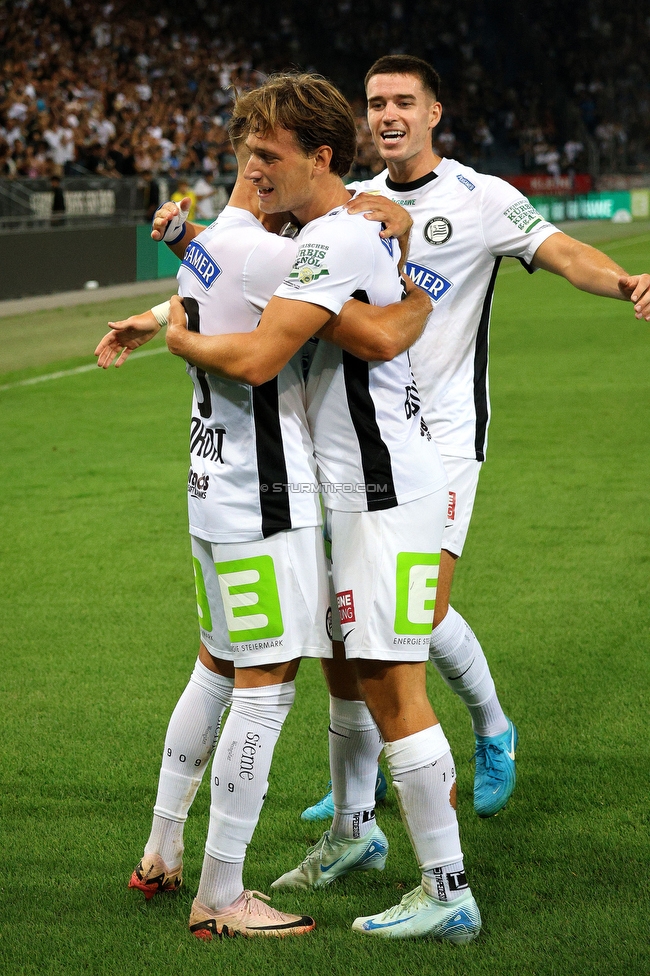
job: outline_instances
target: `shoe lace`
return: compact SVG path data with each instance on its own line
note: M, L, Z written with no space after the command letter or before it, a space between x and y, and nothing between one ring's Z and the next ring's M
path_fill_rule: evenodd
M389 921L398 918L401 914L410 912L419 908L424 893L421 886L417 886L416 888L404 895L399 903L382 913L384 918Z
M503 759L503 751L496 745L492 743L476 743L476 748L472 758L477 763L482 765L486 773L491 779L501 782L505 778L505 773Z
M246 900L246 904L244 910L247 914L254 916L262 916L279 921L283 920L284 916L274 908L266 903L270 902L270 897L259 891L255 890L245 890L243 894Z
M329 831L325 831L317 843L308 849L307 853L301 865L301 867L306 865L316 859L320 859L325 842L329 839Z

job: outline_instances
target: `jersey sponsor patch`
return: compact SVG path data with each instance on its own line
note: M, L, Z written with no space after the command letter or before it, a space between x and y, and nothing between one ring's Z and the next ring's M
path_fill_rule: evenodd
M534 227L544 220L541 214L527 201L522 201L511 205L504 212L504 216L510 220L517 228L525 233L529 233Z
M329 276L329 271L323 263L330 246L310 243L300 246L293 267L285 283L290 284L298 283L306 285L325 276Z
M437 216L430 219L426 224L423 230L423 234L426 241L430 244L436 246L444 244L451 238L453 231L451 223L447 218L441 216Z
M198 499L205 499L209 486L209 475L197 473L190 467L188 478L188 493Z
M475 189L475 184L474 184L462 174L456 174L457 180L469 190L472 191Z
M407 274L413 281L417 285L428 293L434 302L438 302L454 284L440 274L428 268L407 261L405 268Z
M396 569L396 604L394 630L396 635L430 635L432 627L440 559L440 553L408 552L397 553Z
M456 502L457 498L457 493L453 491L449 491L448 506L447 517L448 521L454 521L455 519Z
M254 557L215 563L223 605L231 643L266 640L280 638L285 632L273 558L269 555L259 555Z
M206 428L198 417L192 417L190 435L190 454L199 457L207 458L211 461L217 461L224 465L223 446L226 433L225 428Z
M354 604L353 591L350 590L346 591L342 591L336 594L338 611L341 625L356 621Z
M188 268L203 285L208 290L223 271L205 249L198 241L194 240L187 247L182 263L182 265Z

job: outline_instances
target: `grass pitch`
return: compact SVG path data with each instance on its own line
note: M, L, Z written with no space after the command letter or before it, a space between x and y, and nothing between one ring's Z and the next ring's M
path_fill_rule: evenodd
M201 944L186 931L187 916L198 881L209 806L207 782L200 791L186 830L186 884L178 894L148 903L125 885L147 837L166 721L194 663L197 634L185 505L190 388L181 363L164 354L129 361L120 371L80 373L33 385L13 386L30 375L83 364L108 319L122 317L160 299L30 315L19 345L33 357L5 360L0 395L3 435L0 476L2 515L2 796L3 862L0 970L8 974L279 974L290 973L481 976L647 973L650 969L648 938L648 698L650 407L650 325L634 321L630 306L581 294L549 274L528 275L512 262L502 269L495 300L491 373L494 414L472 529L455 583L454 603L472 624L488 653L503 703L520 729L518 790L500 817L480 822L472 811L472 736L464 708L432 673L430 692L453 748L459 771L459 813L469 879L485 919L482 936L468 947L363 940L348 931L353 917L387 908L418 882L392 789L379 817L392 845L386 872L345 879L323 893L273 894L277 907L313 913L317 932L299 939ZM268 798L248 858L244 882L263 891L319 837L319 827L300 823L298 812L322 793L327 781L327 702L317 663L305 662L299 675L297 700L276 751ZM623 238L604 246L622 265L636 270L650 266L649 241ZM48 316L61 332L77 332L77 345L28 346Z

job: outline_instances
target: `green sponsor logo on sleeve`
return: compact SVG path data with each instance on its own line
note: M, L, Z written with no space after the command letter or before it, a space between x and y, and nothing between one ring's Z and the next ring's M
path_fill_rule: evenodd
M522 201L511 205L504 212L504 216L508 218L517 228L525 233L529 233L535 226L544 220L543 216L527 201Z
M207 632L211 632L213 627L208 599L201 565L198 558L193 557L195 584L198 615L201 628Z
M308 284L324 276L329 276L329 271L322 263L329 249L328 245L312 244L306 244L300 247L292 269L289 275L289 280L296 281L302 284Z
M232 643L262 640L281 636L284 632L284 627L273 559L269 554L245 559L216 563L216 567L230 639Z
M398 554L396 573L396 596L395 633L402 635L425 635L430 633L432 629L440 558L440 553L430 554L418 552L403 552Z

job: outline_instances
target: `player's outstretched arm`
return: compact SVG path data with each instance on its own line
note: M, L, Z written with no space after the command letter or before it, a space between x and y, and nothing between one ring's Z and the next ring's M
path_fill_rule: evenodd
M169 351L212 374L257 387L274 378L304 343L316 333L332 315L326 308L304 302L273 297L265 309L257 329L251 332L211 336L188 331L185 310L180 299L172 296L166 339Z
M164 241L176 256L182 259L188 245L204 228L200 225L186 221L192 202L190 197L184 197L179 204L171 201L165 203L157 210L152 223L151 238L157 242Z
M594 294L633 302L635 318L650 321L650 274L629 275L604 253L565 234L558 232L549 237L540 246L533 257L533 266L561 275L577 288Z
M364 192L352 198L344 205L350 214L363 213L366 219L381 222L384 226L379 235L385 239L392 237L396 238L400 247L401 257L398 270L402 271L407 258L409 240L413 220L403 207L391 200L379 194Z
M389 361L412 345L420 335L432 310L432 304L428 295L414 284L410 278L404 277L407 296L403 301L382 307L367 304L351 299L343 307L340 314L325 325L317 335L365 361Z
M157 306L156 311L150 310L118 322L108 323L111 329L103 338L96 348L94 354L97 358L97 366L106 369L113 363L117 367L121 366L133 350L149 341L159 332L166 316L165 306Z

